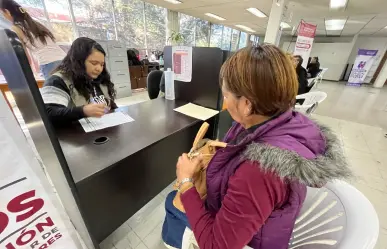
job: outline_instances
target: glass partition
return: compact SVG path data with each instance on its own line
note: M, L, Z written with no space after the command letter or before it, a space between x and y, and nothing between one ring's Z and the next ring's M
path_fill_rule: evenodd
M166 43L166 9L158 6L147 3L145 3L145 20L146 26L147 44L148 50L157 50L162 51Z
M214 24L212 26L211 24L211 29L210 46L213 47L217 47L221 48L222 46L223 28L223 26L222 25Z
M180 32L184 38L184 45L191 46L195 46L196 38L196 18L195 18L191 16L180 13L179 12Z
M111 0L71 0L75 18L76 26L78 30L79 36L84 36L89 37L93 39L108 40L114 40L115 38L114 20L113 15L113 8Z
M74 32L72 24L71 15L70 16L68 1L66 0L45 0L45 2L52 30L57 42L71 43L74 39Z
M222 44L221 48L224 50L230 51L231 49L231 43L232 29L228 27L224 26L223 29L223 35Z
M196 17L196 35L195 46L202 47L208 47L209 45L210 26L209 22L204 20L198 19Z
M137 0L115 0L116 28L117 26L118 41L125 43L128 48L146 49L145 42L144 17L143 18L144 6L143 1Z

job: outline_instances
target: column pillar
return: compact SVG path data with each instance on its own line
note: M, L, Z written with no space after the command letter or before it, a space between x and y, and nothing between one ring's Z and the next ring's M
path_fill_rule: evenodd
M286 3L287 4L288 0L273 0L268 23L265 36L264 43L269 43L273 44L277 46L279 45L279 40L281 33L281 29L280 25L282 20L285 8Z
M382 88L387 80L387 63L386 61L383 67L375 81L373 87L378 88Z
M172 42L168 41L173 31L178 32L179 32L179 19L178 12L171 10L167 9L166 24L166 43L170 43Z

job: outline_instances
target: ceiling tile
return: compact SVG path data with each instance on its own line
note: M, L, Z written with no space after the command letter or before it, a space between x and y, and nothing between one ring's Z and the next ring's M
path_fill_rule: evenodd
M336 30L338 31L327 31L327 36L334 36L341 35L342 30L341 32L341 30Z

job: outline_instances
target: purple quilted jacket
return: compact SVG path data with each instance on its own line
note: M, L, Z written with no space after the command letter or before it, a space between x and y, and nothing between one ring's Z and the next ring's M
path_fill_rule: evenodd
M323 186L327 182L337 178L342 178L350 175L348 168L337 138L328 128L317 124L301 114L290 110L260 126L255 130L244 137L235 145L229 145L225 148L217 152L211 161L207 169L207 195L206 206L211 213L216 214L222 205L222 201L227 192L229 179L245 160L257 161L262 169L268 171L274 171L286 182L289 189L288 199L282 206L274 210L259 231L253 236L249 246L258 249L286 249L288 245L296 218L299 213L306 195L306 186L317 187ZM229 142L246 130L237 123L230 130L223 141Z

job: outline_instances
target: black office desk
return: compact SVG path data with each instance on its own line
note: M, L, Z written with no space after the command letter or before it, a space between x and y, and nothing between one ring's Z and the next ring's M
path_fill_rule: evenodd
M75 181L83 215L90 231L95 240L100 242L116 229L176 178L175 170L177 159L183 152L188 152L201 125L202 121L177 113L173 109L187 103L179 101L167 101L163 99L156 99L120 109L128 114L136 121L115 127L89 133L85 133L80 125L58 130L57 134L74 180ZM99 145L93 144L94 140L102 136L107 136L111 140L105 144ZM214 131L214 120L209 120L211 126L208 137L213 137Z

